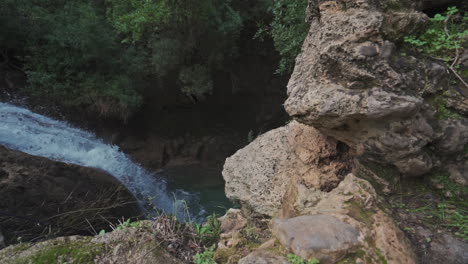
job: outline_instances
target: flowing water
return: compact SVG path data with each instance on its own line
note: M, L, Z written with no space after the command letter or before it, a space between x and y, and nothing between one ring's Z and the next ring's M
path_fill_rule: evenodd
M150 172L132 161L116 146L107 144L91 133L74 127L64 122L55 120L32 112L24 108L6 103L0 103L0 144L9 148L59 161L90 167L99 168L111 174L127 187L142 204L144 208L154 207L167 213L174 213L182 220L188 220L187 211L193 220L200 221L207 213L199 203L199 193L185 191L179 188L169 188L167 182L162 175Z

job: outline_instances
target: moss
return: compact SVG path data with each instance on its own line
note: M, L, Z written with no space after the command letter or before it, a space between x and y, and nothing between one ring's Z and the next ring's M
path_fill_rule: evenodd
M465 196L468 194L468 187L458 184L450 179L450 174L448 171L442 170L435 170L429 176L432 182L439 185L442 188L439 190L442 197L444 197L446 192L450 192L452 196L451 200L458 201L463 201Z
M362 168L358 170L356 175L360 178L367 180L374 188L378 194L383 195L389 194L383 191L388 187L392 190L396 189L400 180L400 173L396 167L391 165L384 165L373 162L365 162L361 161Z
M53 245L29 257L17 260L15 264L24 264L28 263L41 264L69 263L78 264L92 263L95 257L100 254L104 250L104 246L99 244L90 244L86 242L81 241L79 242L75 242Z
M400 174L400 173L396 167L388 165L383 165L381 164L368 162L363 165L368 168L378 176L390 182L397 178L399 178Z
M387 264L387 261L385 257L380 249L376 247L376 244L374 240L370 237L365 237L364 240L367 244L367 248L372 248L373 250L369 252L364 252L364 254L360 257L364 257L366 259L366 263L374 263ZM377 259L374 258L377 257Z
M224 263L233 262L237 263L237 262L242 256L237 253L239 253L237 249L235 248L228 248L224 249L217 249L214 254L214 258L217 263Z
M468 69L462 69L464 70L460 70L460 72L461 76L465 78L466 79L468 79Z
M254 250L258 248L261 244L259 243L250 241L246 239L244 239L239 245L239 247L246 248L250 250Z
M286 256L289 251L277 240L275 240L274 246L266 249L268 251L274 254L275 255Z
M400 11L406 8L407 6L403 5L405 4L401 2L403 1L396 0L392 0L388 2L386 6L386 11Z
M20 243L8 247L2 250L0 250L0 260L9 258L7 256L16 255L28 249L32 245L29 243Z
M366 253L364 250L360 249L353 254L348 255L346 258L336 263L339 264L355 264L357 259L360 258L362 258L361 259L365 257Z
M436 111L436 113L435 118L441 120L450 119L448 118L459 119L464 119L464 117L456 112L447 108L447 104L446 100L443 95L437 95L433 97L428 99L427 101L433 106Z
M349 212L348 214L355 219L367 225L372 225L374 221L373 216L374 212L371 211L364 208L359 202L353 200L351 201L346 202L347 206L346 208Z
M374 250L375 252L378 257L379 263L384 264L388 264L386 259L385 257L379 248L375 248Z
M20 243L16 245L15 246L12 250L12 252L18 253L23 251L31 247L31 244L29 243Z

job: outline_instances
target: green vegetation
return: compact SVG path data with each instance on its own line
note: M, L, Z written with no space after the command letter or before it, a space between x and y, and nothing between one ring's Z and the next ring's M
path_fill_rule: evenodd
M460 60L463 50L467 47L468 41L468 12L461 16L457 7L449 7L445 13L446 14L437 14L432 18L430 20L428 27L419 35L408 36L404 38L404 41L409 44L411 49L418 52L435 59L445 62L449 68L464 85L468 86L465 80L460 75L459 66Z
M361 259L368 258L370 257L366 256L366 251L362 250L363 249L358 249L355 253L351 254L350 254L344 259L339 261L337 264L356 264L356 259L360 258ZM372 261L368 261L368 263L372 263Z
M0 63L4 66L24 71L28 77L27 94L38 99L45 100L50 104L88 111L107 117L126 119L146 101L169 93L186 98L191 104L201 101L212 94L214 87L214 76L220 72L232 72L231 65L245 49L267 47L259 39L253 40L253 32L262 31L266 33L264 41L272 41L281 57L279 72L290 72L294 64L294 59L299 52L307 31L307 24L303 21L307 0L256 0L248 2L217 0L187 0L183 1L161 0L110 0L96 1L74 0L5 0L0 3ZM259 28L256 24L269 26ZM277 54L267 54L273 58Z
M350 216L361 222L366 224L367 225L372 225L374 220L373 219L374 212L373 212L369 210L365 209L361 202L350 200L352 201L346 202L347 206L346 209L348 209L349 213Z
M455 15L459 13L459 10L455 7L449 7L447 11L444 15L440 14L436 14L433 18L430 19L430 23L427 29L418 36L409 36L405 37L404 41L410 44L413 48L413 49L426 55L440 59L450 64L460 55L459 49L462 49L467 40L468 32L468 13L463 17L461 22L455 22Z
M88 244L85 242L71 242L69 243L61 243L57 245L48 247L45 249L27 258L18 260L17 264L24 264L28 263L41 264L66 263L85 264L93 262L94 258L102 252L103 248L98 245L94 244Z
M454 182L449 178L450 174L442 170L433 171L429 177L430 183L421 180L419 181L414 180L402 182L402 186L406 190L401 190L401 194L396 197L401 199L396 199L393 203L393 207L410 213L417 217L422 224L433 230L444 230L454 234L464 240L468 240L468 202L465 201L468 194L468 187L460 185ZM414 232L414 229L410 226L403 228L408 232Z
M214 214L209 216L208 215L206 223L202 225L196 223L194 224L196 232L197 239L204 245L215 245L219 239L219 236L221 232L221 224L216 215Z
M173 71L177 72L182 92L188 95L198 98L211 92L212 88L211 72L222 67L223 63L236 54L236 41L242 28L242 22L239 12L232 8L230 1L214 0L188 0L183 3L169 0L132 1L124 0L108 0L109 6L107 13L110 21L121 35L123 43L131 43L146 54L144 61L146 73L153 76L162 77Z
M289 254L287 255L288 261L292 264L318 264L321 262L315 258L310 258L312 259L307 260L307 262L305 261L300 257L294 254Z
M214 260L214 252L215 246L212 246L212 247L205 249L205 251L201 253L196 254L194 257L194 262L197 264L214 264L218 263Z
M198 240L201 245L205 245L205 251L199 253L194 256L194 262L197 264L216 264L216 261L214 259L215 255L215 251L219 238L221 231L221 224L216 215L214 214L207 217L207 221L203 225L195 223L194 225L196 233L195 236L197 237L194 239ZM209 246L208 249L206 246Z
M445 171L436 171L430 176L439 193L440 197L442 197L441 201L436 205L430 204L413 210L413 211L425 214L427 221L432 221L444 228L449 230L459 237L465 240L468 240L468 203L465 198L468 194L468 187L460 185L452 181L449 177L449 173Z
M23 63L23 67L28 77L28 92L33 96L47 98L50 102L67 106L92 108L101 114L107 116L123 116L139 105L141 100L130 77L137 72L138 68L127 68L131 59L131 54L119 46L111 26L93 5L88 1L19 1L7 0L1 4L0 16L11 11L19 17L19 21L7 16L11 25L7 32L0 32L9 39L8 32L24 32L18 37L18 41L24 41L21 45L10 43L4 44L5 40L0 43L4 53L12 52ZM19 45L13 49L11 45Z
M136 228L141 226L142 225L142 221L133 221L132 223L131 219L126 219L128 220L119 220L119 224L115 227L112 228L115 230L121 230L125 228L134 227Z
M443 95L437 95L432 98L431 98L427 101L433 106L436 111L435 119L436 118L440 120L443 120L451 118L456 119L464 119L464 117L456 112L448 108L446 100Z
M426 222L431 225L435 225L453 231L454 234L464 240L468 240L468 204L465 202L443 201L445 202L440 203L435 206L429 204L425 206L413 209L407 209L411 212L419 214L423 214Z
M262 38L264 34L269 34L273 40L276 48L281 55L281 59L277 71L279 73L291 73L294 67L296 57L301 50L304 39L306 38L309 26L305 21L305 10L308 0L277 0L269 4L269 10L273 15L273 21L267 26L262 26L257 33L257 38Z

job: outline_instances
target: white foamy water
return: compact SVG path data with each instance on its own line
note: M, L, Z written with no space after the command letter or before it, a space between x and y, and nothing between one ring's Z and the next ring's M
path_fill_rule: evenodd
M191 208L192 213L199 217L203 214L203 209L197 205L197 196L179 189L173 192L168 190L166 181L159 176L146 170L129 159L117 146L107 144L90 132L75 128L64 122L55 120L32 112L30 110L6 103L0 103L0 145L4 145L9 148L58 161L102 169L112 175L125 185L141 202L146 204L150 201L153 206L167 213L176 213L180 219L186 219L184 202L187 202Z

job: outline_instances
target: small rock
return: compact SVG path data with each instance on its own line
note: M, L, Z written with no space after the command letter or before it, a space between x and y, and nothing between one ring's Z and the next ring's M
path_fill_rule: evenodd
M378 54L378 53L377 49L373 46L362 46L360 49L360 54L364 56L371 57L377 56Z
M243 258L239 261L239 264L289 264L289 263L286 258L281 256L277 256L272 253L265 250L258 250L251 253L247 256Z
M247 224L246 218L242 214L240 209L234 209L230 208L224 216L220 217L219 220L221 224L221 230L220 239L218 243L218 248L229 248L234 247L241 242L240 236L240 232Z
M245 227L247 223L246 219L242 214L240 209L232 209L232 208L227 211L225 215L219 218L219 220L221 224L221 231L224 233L232 232L234 231L238 231Z
M281 244L292 251L303 259L309 259L314 257L320 260L322 264L335 263L344 257L349 253L351 253L361 244L358 238L360 234L358 229L332 216L326 215L310 215L306 216L301 216L285 220L273 219L272 231Z

